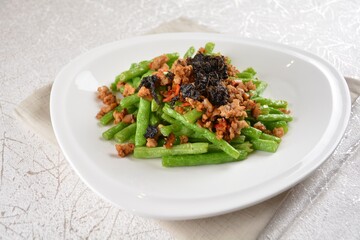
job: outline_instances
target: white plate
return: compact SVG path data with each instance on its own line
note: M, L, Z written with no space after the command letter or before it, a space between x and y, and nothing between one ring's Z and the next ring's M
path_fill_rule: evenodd
M191 219L218 215L250 206L283 192L307 176L323 162L335 148L344 132L350 113L350 95L343 77L330 65L320 58L304 51L279 44L247 39L241 39L227 35L198 33L177 33L146 36L124 40L99 47L88 52L71 61L58 75L53 85L51 95L51 118L56 137L64 154L81 179L94 191L109 201L138 215L164 219ZM233 64L242 70L251 66L258 72L258 77L269 84L265 94L269 97L288 100L294 119L290 124L290 129L276 153L257 152L244 161L220 165L177 168L162 168L160 159L146 160L127 158L123 159L116 157L114 143L102 140L101 133L107 128L100 126L95 118L100 106L95 93L98 86L109 85L120 72L127 69L131 63L147 59L169 52L179 52L183 54L189 46L202 47L208 40L216 43L215 51L231 57Z

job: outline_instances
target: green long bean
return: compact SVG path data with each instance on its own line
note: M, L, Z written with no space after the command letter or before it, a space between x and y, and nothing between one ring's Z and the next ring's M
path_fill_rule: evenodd
M282 100L275 100L267 98L259 97L255 97L251 99L255 101L255 102L260 103L262 105L267 105L271 107L278 108L287 108L288 103L286 101Z
M251 138L252 139L256 139L260 138L260 137L262 133L263 132L253 127L246 127L241 130L241 133L247 137Z
M288 125L286 121L276 121L274 122L263 122L264 126L265 125L267 129L272 130L275 128L283 128L284 132L287 133L288 131Z
M247 69L241 72L236 74L237 77L243 79L243 81L247 81L245 80L246 78L247 80L248 81L252 79L256 75L256 71L252 68L247 68Z
M238 144L232 144L233 147L238 150L243 150L248 152L249 153L253 152L252 145L249 141L246 141L246 142ZM213 144L209 144L208 151L209 152L218 152L222 150L217 146Z
M158 124L160 121L160 120L156 113L152 112L150 114L150 119L149 124L153 126Z
M128 126L128 124L123 122L122 122L118 123L118 124L114 126L102 133L103 138L107 140L111 140L114 136L114 135L127 126Z
M202 154L194 155L188 155L170 156L166 156L162 157L162 166L167 167L174 167L195 166L202 165L219 164L233 162L242 160L246 159L246 158L248 154L246 151L242 150L235 150L239 153L237 158L233 158L225 153L223 152L206 153Z
M194 123L201 117L203 113L200 111L195 110L197 109L193 109L184 114L184 118L190 123Z
M134 123L127 126L118 132L114 135L114 140L119 143L123 143L127 141L135 134L136 130L137 123Z
M120 103L121 107L126 108L127 108L137 103L139 103L140 99L140 98L137 94L133 94L133 95L128 96L122 99Z
M259 96L264 92L268 85L267 83L263 81L259 81L259 84L257 84L256 88L253 92L252 99L257 96Z
M269 114L265 115L259 115L257 119L260 121L265 122L283 121L289 122L293 120L292 116L285 114Z
M176 124L177 122L174 118L170 117L170 116L163 113L161 116L162 119L171 124Z
M275 142L279 143L281 142L281 138L271 135L264 133L262 133L260 137L260 139L275 141Z
M104 116L101 117L100 120L99 120L102 125L106 125L110 123L113 119L114 120L113 114L115 110L118 111L122 111L122 109L123 109L121 105L117 106L114 110L112 110L104 115Z
M216 45L212 42L209 42L205 44L205 54L209 54L208 55L212 54L213 50L215 46Z
M257 139L255 139L250 142L253 144L253 148L256 150L264 151L268 152L272 152L273 153L277 151L279 145L280 144L276 142L271 140Z
M144 135L146 132L147 127L149 126L150 116L150 101L147 100L143 98L140 98L139 107L137 118L137 126L135 136L135 146L144 146L146 143L146 139Z
M188 144L175 145L171 148L159 147L150 148L146 147L135 147L134 152L134 157L139 158L146 158L144 159L153 158L157 158L165 156L177 155L192 154L197 154L204 153L208 151L208 143L186 143Z
M184 57L184 59L192 57L195 52L195 49L192 45L186 52L184 55L183 59Z
M136 77L138 77L140 76L149 70L149 67L150 61L142 61L128 70L123 72L117 76L115 80L115 84L117 84L119 82L126 82Z

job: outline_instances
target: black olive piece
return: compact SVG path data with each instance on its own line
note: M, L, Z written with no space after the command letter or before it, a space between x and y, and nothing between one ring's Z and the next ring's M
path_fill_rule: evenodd
M175 75L173 74L175 73L173 73L169 71L170 72L167 72L165 76L167 76L165 77L172 81L173 80Z
M176 96L172 98L170 102L170 107L173 108L177 100L178 101L179 100L179 96Z
M156 138L154 137L158 134L158 130L157 126L153 126L149 125L146 130L146 133L144 135L145 138Z
M214 106L218 107L227 103L228 101L229 95L227 90L224 86L219 84L218 86L210 86L208 89L207 95L208 99Z
M197 90L196 89L194 84L183 84L182 86L181 84L180 91L181 93L183 98L189 97L195 100L199 100L200 96L200 92Z
M223 56L219 56L205 55L201 53L197 53L194 57L187 60L188 64L192 65L193 69L193 74L195 81L193 87L187 86L183 87L183 90L181 90L183 97L189 97L197 100L201 97L196 94L198 93L208 98L213 105L218 106L226 104L228 100L229 96L227 89L220 83L224 80L228 78L227 70L227 66L225 62L225 58Z
M141 82L137 89L137 91L143 86L150 90L151 95L154 99L159 105L161 104L155 91L156 83L159 79L156 75L152 75L142 78Z

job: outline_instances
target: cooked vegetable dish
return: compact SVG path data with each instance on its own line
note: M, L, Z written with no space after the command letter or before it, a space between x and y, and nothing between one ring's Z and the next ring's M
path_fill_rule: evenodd
M163 54L152 59L131 64L130 68L118 75L110 87L104 86L98 88L97 96L104 103L96 117L102 126L112 125L101 136L106 140L114 140L118 156L123 157L132 154L134 158L162 158L162 166L167 167L192 166L198 165L217 164L243 160L254 150L270 152L276 152L283 136L288 130L288 123L293 120L285 100L275 100L263 97L262 94L267 87L267 83L257 78L255 70L251 67L240 72L231 62L230 57L214 52L214 43L210 42L197 51L191 46L181 59L178 53Z

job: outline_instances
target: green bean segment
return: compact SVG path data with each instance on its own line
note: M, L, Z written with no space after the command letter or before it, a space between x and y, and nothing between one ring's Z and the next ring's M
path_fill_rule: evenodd
M263 122L267 122L282 121L289 122L293 120L292 116L285 114L268 114L266 115L260 115L258 116L258 120Z
M127 108L138 103L139 103L140 99L140 97L139 97L135 94L133 95L131 95L126 97L121 100L120 104L122 108Z
M162 157L162 166L167 167L177 167L194 166L205 165L216 164L220 164L239 161L246 159L246 158L248 154L246 151L242 150L238 150L238 156L237 158L233 158L227 154L223 152L206 153L202 154L194 155L188 155L170 156L166 156Z
M195 52L195 48L192 46L185 52L187 53L185 53L183 58L185 59L191 57L192 57Z
M205 54L212 54L213 50L215 46L215 44L211 42L209 42L205 44Z
M137 126L135 136L135 146L144 146L146 143L146 139L144 135L146 132L147 127L149 126L150 116L150 101L146 100L147 99L140 98L139 109L137 121Z
M117 133L128 125L129 124L121 122L107 130L102 134L103 138L107 140L111 140L114 136Z
M279 144L277 142L270 140L259 139L255 139L250 142L253 144L253 148L256 150L264 151L274 153L278 148Z
M271 107L278 108L287 108L288 103L286 101L282 100L274 100L267 98L259 97L255 97L251 99L255 101L255 102L260 103L262 105L267 105Z
M127 126L118 132L114 135L114 140L119 143L123 143L127 141L133 136L135 135L136 129L136 123L134 123L132 124Z
M118 105L120 106L118 106L113 110L112 110L104 115L104 116L100 118L100 122L102 125L106 125L108 124L114 119L113 114L115 110L117 111L121 111L123 109L122 106Z
M196 155L202 153L206 153L208 150L208 143L188 143L186 144L176 145L171 148L159 147L147 148L149 147L135 147L134 152L134 157L139 158L143 158L147 159L152 158L157 158L165 156L177 155L192 154Z

